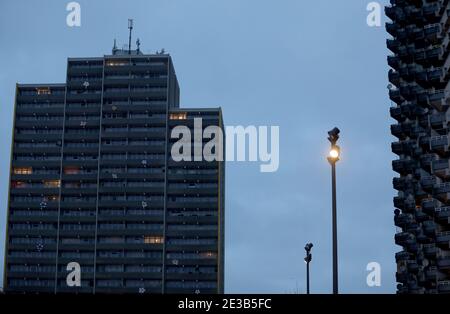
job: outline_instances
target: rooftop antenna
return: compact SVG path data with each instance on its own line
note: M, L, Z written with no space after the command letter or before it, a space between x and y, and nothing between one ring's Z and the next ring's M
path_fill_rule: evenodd
M128 51L130 55L131 53L131 41L133 25L133 19L128 19L129 36L129 40Z
M138 38L136 42L137 48L137 53L141 52L140 51L140 39Z
M114 43L112 51L113 51L113 54L115 54L117 50L117 46L116 39L114 39Z

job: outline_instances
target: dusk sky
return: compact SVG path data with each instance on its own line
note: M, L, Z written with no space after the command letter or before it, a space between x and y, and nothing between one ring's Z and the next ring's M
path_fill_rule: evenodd
M68 27L66 23L66 0L41 1L1 0L0 5L0 124L2 139L0 150L0 270L2 274L15 83L65 83L67 57L99 57L110 53L115 37L120 47L128 41L127 18L134 18L134 41L139 36L143 53L152 53L163 48L172 55L181 91L181 107L222 107L225 124L231 126L280 126L280 165L277 172L261 174L258 162L227 162L226 167L226 204L225 293L305 293L304 244L314 242L311 268L311 293L330 293L332 288L331 231L331 189L330 166L326 159L329 146L326 132L337 125L341 130L342 159L337 163L340 293L395 293L395 253L402 249L394 244L393 195L391 161L395 158L390 147L391 137L389 126L394 123L389 114L387 49L384 12L381 27L369 27L366 22L368 0L319 0L311 1L289 0L127 0L78 0L81 6L81 27ZM377 261L381 266L381 287L369 287L366 282L366 264ZM383 7L389 1L378 1Z

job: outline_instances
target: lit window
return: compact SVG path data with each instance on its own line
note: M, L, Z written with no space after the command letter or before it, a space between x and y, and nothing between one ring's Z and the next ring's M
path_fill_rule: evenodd
M201 257L206 258L214 258L218 255L214 252L203 252L199 255L201 255Z
M185 120L187 117L187 113L185 112L181 113L171 113L169 117L171 121L172 120Z
M68 175L78 174L79 172L79 168L75 167L65 167L64 170L64 174L70 174Z
M24 188L28 186L29 185L25 182L21 181L13 181L11 184L13 188Z
M145 236L144 239L144 243L149 244L162 244L164 242L164 238L163 237L153 236Z
M47 181L43 181L45 187L50 188L59 188L60 186L60 180L49 180Z
M49 195L51 196L47 196L47 200L50 201L57 201L59 200L59 196L55 195Z
M33 170L32 171L32 167L22 167L20 168L14 168L13 171L14 174L23 174L27 175L28 174L32 174Z
M51 94L51 92L49 88L37 88L36 91L37 89L37 94L40 95L47 95Z
M128 64L124 61L121 61L118 60L114 61L107 61L106 64L108 66L122 66Z

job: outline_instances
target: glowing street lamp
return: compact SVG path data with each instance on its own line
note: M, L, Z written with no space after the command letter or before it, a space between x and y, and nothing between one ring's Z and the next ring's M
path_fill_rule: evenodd
M328 132L329 137L328 138L331 144L331 148L329 154L327 158L331 166L332 170L332 231L333 253L333 294L338 294L338 266L337 233L337 229L336 188L336 162L339 161L340 153L340 147L336 144L339 137L340 130L336 127Z
M339 148L340 147L336 146L330 150L329 154L329 158L333 160L337 161L339 160L340 152Z

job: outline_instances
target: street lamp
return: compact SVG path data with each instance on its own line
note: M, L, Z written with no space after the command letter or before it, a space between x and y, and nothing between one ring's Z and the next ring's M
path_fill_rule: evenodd
M339 137L340 130L336 127L328 132L329 137L328 138L331 144L331 148L329 154L327 158L331 166L332 172L332 230L333 252L333 294L338 294L338 271L337 236L337 225L336 202L336 162L339 161L340 153L340 147L336 143Z
M312 258L311 250L313 246L313 244L311 243L309 243L305 245L306 257L304 258L306 265L306 270L307 290L307 294L310 294L310 288L309 269L309 263L311 262Z

